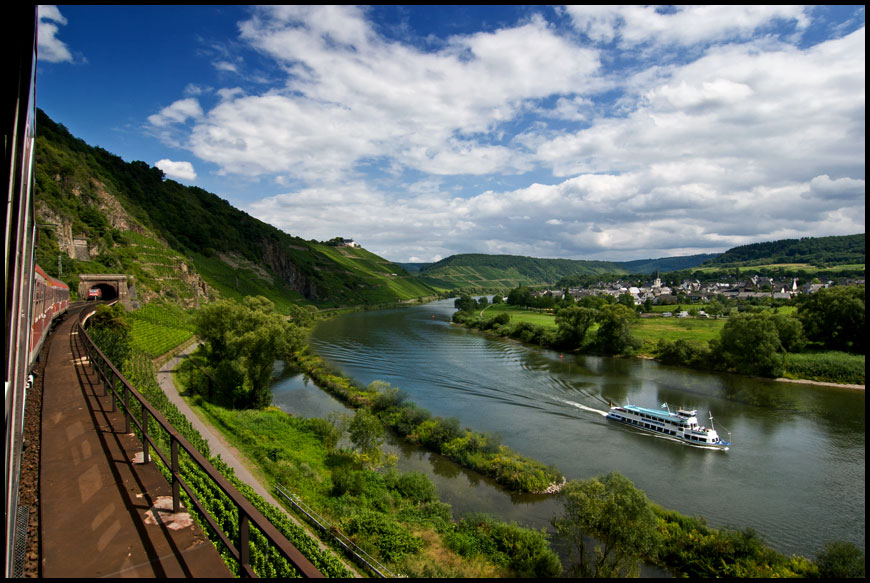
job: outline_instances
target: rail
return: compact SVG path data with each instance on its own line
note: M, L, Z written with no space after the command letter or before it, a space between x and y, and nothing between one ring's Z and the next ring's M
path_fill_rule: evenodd
M171 476L173 512L179 512L181 508L181 489L185 492L200 515L217 535L231 556L238 561L241 576L258 577L250 562L250 526L256 528L280 554L294 566L303 577L318 578L323 577L319 570L272 524L182 435L171 425L159 411L155 410L116 368L96 345L84 329L83 323L93 312L81 316L75 327L80 338L84 339L83 346L88 355L88 362L99 375L106 391L111 390L113 412L119 404L124 409L125 423L125 433L130 433L132 423L137 428L142 439L143 455L142 463L150 463L152 450L168 469ZM239 520L237 541L232 540L230 536L209 513L194 492L181 475L179 460L180 451L184 452L226 496L237 509ZM169 456L148 433L149 418L155 421L170 438ZM141 419L135 416L131 408L131 398L140 405Z

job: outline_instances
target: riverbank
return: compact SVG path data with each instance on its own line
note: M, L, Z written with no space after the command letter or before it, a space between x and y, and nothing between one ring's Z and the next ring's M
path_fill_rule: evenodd
M792 379L782 377L773 379L778 382L801 384L827 387L831 387L864 391L865 391L865 385L839 383L819 381L804 379Z
M678 575L702 574L709 577L730 575L743 577L754 576L812 576L816 571L812 561L799 556L791 557L778 553L769 547L750 529L740 531L733 529L717 529L709 527L703 519L694 518L653 505L658 522L659 533L662 537L660 551L644 558L649 562ZM722 561L722 566L717 565L712 567L710 557L717 553Z
M656 360L668 365L715 372L747 373L739 371L740 365L726 366L721 353L715 349L727 319L651 318L627 322L618 344L622 347L621 354L599 353L598 323L590 323L572 347L568 347L562 335L565 331L556 324L556 316L552 313L501 304L493 304L480 311L478 316L463 312L454 313L453 323L495 337L516 341L526 345L579 354L625 358L644 358ZM831 351L810 351L806 352L778 353L782 360L780 369L782 376L774 380L794 381L821 386L837 386L864 390L865 355ZM483 315L488 311L496 314L488 319Z

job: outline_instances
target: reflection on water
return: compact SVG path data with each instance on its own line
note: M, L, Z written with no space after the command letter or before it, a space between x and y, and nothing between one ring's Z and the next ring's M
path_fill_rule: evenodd
M441 417L455 417L476 431L497 433L514 450L558 467L569 479L594 477L615 470L629 477L654 501L687 514L705 516L712 526L754 526L777 550L813 555L823 542L835 537L864 546L864 393L701 372L662 366L652 361L581 356L525 347L510 341L491 338L450 324L452 300L413 308L351 314L320 324L313 335L313 345L323 358L363 384L379 379L405 390L414 402ZM689 447L608 422L603 415L611 403L657 407L666 401L670 406L697 409L702 420L712 411L717 431L735 444L728 453ZM552 501L517 500L443 459L424 452L403 457L403 464L427 464L450 502L457 510L498 508L501 516L525 514L519 521L545 526L555 507ZM294 396L297 405L310 397ZM448 486L462 482L462 489Z

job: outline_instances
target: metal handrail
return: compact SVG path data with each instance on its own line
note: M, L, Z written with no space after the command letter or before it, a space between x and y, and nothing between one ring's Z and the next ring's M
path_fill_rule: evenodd
M180 489L184 489L195 507L217 535L233 557L238 560L240 572L243 576L257 577L250 563L249 529L252 524L304 577L319 578L325 576L258 510L181 434L141 395L115 367L96 345L84 329L82 322L94 312L82 316L76 325L79 336L85 339L84 348L88 355L88 360L101 377L106 391L111 390L113 412L117 402L121 403L125 413L125 432L129 434L131 421L141 431L143 450L143 463L150 463L149 446L169 470L172 478L173 512L180 512ZM181 476L178 458L180 447L236 507L239 517L239 539L234 543L215 520L211 517L197 497ZM170 456L166 455L148 433L148 417L155 420L170 437ZM130 396L140 403L142 414L141 420L133 417L130 407ZM122 394L118 393L117 381L120 381Z
M325 519L308 506L295 494L279 483L275 485L275 490L297 511L304 515L310 523L314 525L324 534L329 536L347 553L357 561L379 577L384 578L396 578L396 576Z

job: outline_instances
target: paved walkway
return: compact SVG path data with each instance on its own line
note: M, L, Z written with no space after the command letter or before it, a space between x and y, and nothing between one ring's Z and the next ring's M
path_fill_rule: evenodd
M187 514L171 515L171 498L168 511L159 508L171 494L170 487L153 464L141 464L133 462L142 445L132 434L125 434L122 414L111 411L111 404L96 374L92 372L73 329L80 309L73 309L59 326L48 352L43 381L43 396L40 483L40 521L42 552L42 576L47 577L230 577L230 573L214 547Z

